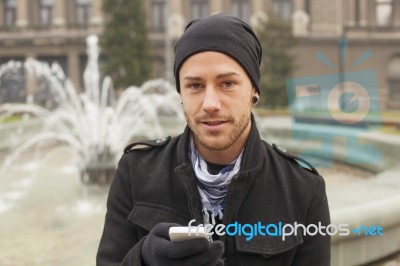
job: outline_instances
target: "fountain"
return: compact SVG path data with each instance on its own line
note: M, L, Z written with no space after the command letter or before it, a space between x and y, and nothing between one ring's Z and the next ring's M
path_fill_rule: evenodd
M172 116L184 121L177 93L174 86L163 80L152 80L145 83L140 87L131 86L122 92L119 97L115 95L110 77L105 77L101 83L98 63L99 51L97 36L92 35L87 38L87 45L88 63L83 75L84 90L77 92L70 80L66 78L60 66L56 64L50 65L28 58L23 64L19 62L11 62L0 67L0 79L4 73L20 73L19 69L23 68L27 75L28 82L35 84L44 81L44 85L40 85L39 89L50 95L53 103L42 106L34 104L37 99L33 93L29 92L26 98L26 103L13 103L0 106L0 119L16 114L27 114L38 119L42 123L43 128L28 138L13 151L5 161L5 165L1 171L5 170L23 151L43 143L63 143L77 154L77 160L82 182L86 184L108 184L112 178L117 161L122 153L123 147L135 138L154 138L163 136L163 131L160 120L165 117Z

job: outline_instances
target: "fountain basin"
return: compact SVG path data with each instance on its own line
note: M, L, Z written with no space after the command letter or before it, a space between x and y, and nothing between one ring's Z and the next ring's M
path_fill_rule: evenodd
M88 185L106 185L110 184L113 178L114 174L116 168L114 160L110 159L108 160L103 160L93 161L80 168L80 178L83 184Z
M331 219L333 224L338 224L345 223L350 225L350 228L360 228L360 226L370 227L380 225L383 229L383 236L370 236L351 234L348 236L336 236L332 238L332 265L358 265L374 261L387 256L400 250L400 167L396 167L380 173L368 180L360 182L355 182L339 189L328 190L328 197L331 210Z

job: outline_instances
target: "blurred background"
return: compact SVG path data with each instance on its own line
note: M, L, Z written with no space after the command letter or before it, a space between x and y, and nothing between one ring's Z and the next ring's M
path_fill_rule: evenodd
M384 236L356 235L332 238L332 265L400 265L400 0L127 0L0 0L0 160L0 238L0 265L93 265L103 224L108 186L123 147L133 140L144 138L159 138L180 133L184 124L173 82L173 47L190 20L221 12L239 17L256 30L264 50L262 66L261 100L254 111L263 137L270 143L275 143L312 161L326 179L333 224L346 223L355 227L381 225L384 229Z

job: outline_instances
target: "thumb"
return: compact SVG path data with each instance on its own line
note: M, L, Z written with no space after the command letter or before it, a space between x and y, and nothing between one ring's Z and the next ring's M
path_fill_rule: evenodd
M159 223L152 229L150 233L156 236L164 238L169 240L169 228L175 226L182 226L176 223Z

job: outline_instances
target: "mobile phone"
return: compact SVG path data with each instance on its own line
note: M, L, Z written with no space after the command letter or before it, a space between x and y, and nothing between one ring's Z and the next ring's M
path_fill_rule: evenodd
M205 227L170 227L169 232L169 236L171 241L175 242L176 241L181 241L194 239L203 238L209 240L209 238L205 231Z

